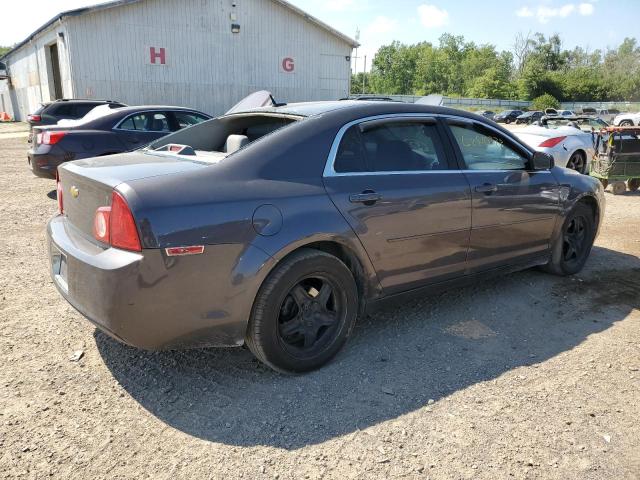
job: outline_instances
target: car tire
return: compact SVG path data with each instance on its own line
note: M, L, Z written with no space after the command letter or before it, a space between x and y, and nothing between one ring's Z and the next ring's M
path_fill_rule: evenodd
M611 189L613 194L616 195L621 195L627 192L627 186L624 181L616 181L611 184Z
M619 126L625 127L626 126L634 126L634 125L633 121L629 120L624 120L620 122Z
M324 252L312 249L301 249L287 258L270 273L257 294L246 334L246 344L254 355L262 362L277 371L287 374L309 372L326 364L340 351L350 335L358 314L358 290L352 273L341 260Z
M586 203L578 203L566 218L559 236L554 242L551 249L551 257L544 269L548 272L556 275L565 276L573 275L581 271L588 258L592 248L596 232L595 218L592 209Z
M572 154L567 163L566 167L576 171L579 173L584 174L586 171L586 155L581 151L577 151Z
M513 121L509 118L506 118L505 121L506 124L509 124Z

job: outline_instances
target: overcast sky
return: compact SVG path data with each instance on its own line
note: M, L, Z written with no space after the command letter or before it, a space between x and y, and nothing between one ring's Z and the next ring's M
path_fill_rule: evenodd
M569 49L577 45L591 50L617 46L626 36L640 36L640 0L459 0L453 1L431 0L291 0L291 2L351 37L355 37L356 31L360 29L360 44L358 70L362 70L365 54L370 62L373 54L380 45L396 40L408 43L423 41L437 42L438 37L445 32L463 35L479 44L490 43L501 49L510 49L517 32L539 31L546 34L559 33ZM4 0L0 9L1 24L0 33L0 45L10 45L22 40L41 25L61 11L101 3L94 0L30 0L10 1Z

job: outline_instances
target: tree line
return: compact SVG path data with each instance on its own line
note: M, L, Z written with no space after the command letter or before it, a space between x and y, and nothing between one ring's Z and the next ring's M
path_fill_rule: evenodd
M370 72L354 75L352 81L352 93L406 94L415 95L440 94L450 96L528 100L547 94L561 101L640 101L640 48L635 38L627 38L615 49L589 51L580 47L570 50L564 49L559 35L546 36L540 33L515 36L512 51L498 51L494 45L479 45L465 40L463 36L442 34L437 45L427 42L409 45L396 41L379 49L374 58Z

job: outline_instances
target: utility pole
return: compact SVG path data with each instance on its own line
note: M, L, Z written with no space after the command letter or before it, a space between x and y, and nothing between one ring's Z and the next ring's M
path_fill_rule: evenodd
M363 77L362 92L363 94L366 93L366 69L367 61L367 57L365 54L364 59Z
M357 68L358 52L358 48L357 46L355 50L354 65L354 73L356 76L358 71ZM356 30L355 39L357 43L359 43L360 35L360 30L358 27Z

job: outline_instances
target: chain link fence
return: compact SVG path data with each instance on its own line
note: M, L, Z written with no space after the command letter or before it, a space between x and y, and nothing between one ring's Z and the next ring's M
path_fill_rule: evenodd
M443 105L455 108L470 109L526 109L530 108L532 102L527 101L495 99L451 97L443 96ZM621 111L632 112L640 111L640 102L564 102L560 104L562 109L578 111L588 107L598 109L617 109ZM351 95L350 98L375 97L389 98L393 100L400 101L407 103L415 103L422 96L407 95L362 94L364 95Z

